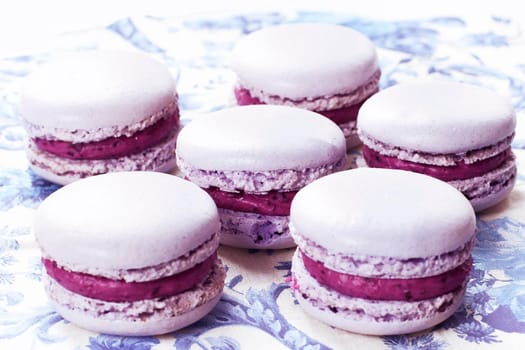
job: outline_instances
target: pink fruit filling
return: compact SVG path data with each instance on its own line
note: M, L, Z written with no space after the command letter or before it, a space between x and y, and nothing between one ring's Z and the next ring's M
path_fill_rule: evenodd
M368 166L379 168L386 168L406 170L429 175L444 181L461 180L467 179L483 175L492 170L496 169L512 157L512 153L510 148L496 155L486 159L481 160L471 164L466 164L462 159L455 166L442 166L418 163L400 159L394 157L383 155L363 144L362 150L363 156Z
M261 100L251 95L251 94L248 89L247 89L240 87L235 87L234 89L234 93L236 100L239 105L249 105L260 104L264 104Z
M42 261L48 275L58 282L62 286L66 289L89 298L106 301L115 302L128 302L172 296L190 289L205 279L209 273L217 257L217 251L209 257L209 258L189 269L174 275L154 280L143 282L126 282L122 280L115 280L103 277L82 273L69 271L59 267L55 261L43 258Z
M364 102L363 100L362 102L346 107L338 109L322 111L315 111L318 113L323 115L331 120L337 124L341 124L352 121L355 121L357 118L359 110Z
M215 187L212 187L203 189L212 197L219 208L228 209L243 212L255 213L264 215L289 216L291 203L297 191L283 192L271 191L265 194L251 194L242 192L238 193L225 192Z
M171 116L160 120L156 123L130 136L111 137L100 141L83 143L76 143L58 140L49 140L42 138L34 138L33 141L39 149L53 154L63 158L78 160L90 160L115 158L141 152L146 149L156 145L168 138L168 137L178 125L178 113Z
M321 284L342 294L358 298L371 300L408 301L416 301L434 298L461 288L468 277L472 264L472 258L469 259L462 264L447 272L434 276L418 278L398 279L390 279L366 277L346 274L329 269L321 262L313 260L301 252L301 256L306 270Z
M322 111L314 111L323 115L331 120L337 124L342 124L347 122L354 121L357 119L358 112L360 108L364 101L358 103L347 107L337 109ZM235 96L238 104L242 105L265 104L256 97L252 96L248 90L244 88L240 87L236 87L234 91Z

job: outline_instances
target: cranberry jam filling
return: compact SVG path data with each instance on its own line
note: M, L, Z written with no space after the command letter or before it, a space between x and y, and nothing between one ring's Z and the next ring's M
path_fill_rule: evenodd
M264 215L287 216L290 214L290 208L292 200L298 191L283 192L271 191L266 194L251 194L242 192L238 193L225 192L215 187L203 188L213 198L218 208L228 209L237 211L255 213Z
M260 104L264 104L262 101L255 97L250 94L249 90L241 87L235 87L234 89L234 93L236 100L239 105L249 105Z
M150 281L142 282L126 282L122 280L116 280L84 273L74 272L66 270L58 266L55 261L43 258L42 262L49 276L55 280L66 289L77 294L94 299L112 302L130 302L172 296L190 289L204 280L209 273L217 257L217 251L209 257L209 258L189 269L174 275Z
M331 120L337 124L342 124L347 122L354 121L357 119L358 112L360 108L364 101L355 104L347 107L337 109L322 111L314 111L323 115ZM234 92L238 104L242 105L265 104L256 97L252 96L248 90L244 88L240 87L235 87Z
M444 273L434 276L418 278L398 279L392 279L365 277L346 274L329 269L321 262L313 260L307 256L301 251L301 256L305 267L312 277L316 279L319 283L342 294L353 297L371 300L406 301L417 301L434 298L447 293L460 289L468 277L472 266L472 258L469 259L457 267Z
M146 149L156 145L168 138L168 137L178 125L178 113L171 116L160 120L156 123L130 136L111 137L100 141L84 143L75 143L58 140L48 140L41 138L34 138L33 141L39 149L64 158L75 160L90 160L115 158L141 152Z
M429 175L444 181L462 180L484 175L488 172L496 169L513 156L510 148L496 155L486 159L481 160L471 164L467 164L462 160L453 166L442 166L417 163L383 155L363 144L362 150L363 156L368 166L379 168L385 168L406 170L423 174Z

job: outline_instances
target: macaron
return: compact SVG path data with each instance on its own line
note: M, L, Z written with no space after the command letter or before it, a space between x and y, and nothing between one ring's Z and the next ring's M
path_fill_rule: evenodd
M63 318L82 328L101 333L132 336L162 334L174 331L197 321L209 312L220 299L224 285L225 271L217 253L220 224L217 209L213 201L205 192L190 182L169 174L137 171L111 173L89 177L64 186L46 198L37 209L33 227L34 234L41 249L44 269L44 286L52 305Z
M320 177L341 170L345 166L346 150L344 135L335 123L314 112L293 107L269 105L250 105L233 107L199 116L181 130L177 143L177 164L183 176L206 190L218 206L221 222L221 244L244 248L277 249L295 246L288 229L289 213L291 201L299 189Z
M44 63L28 76L22 84L19 111L29 138L27 154L31 169L38 175L50 181L60 184L66 184L84 177L116 171L169 171L175 166L175 145L179 122L178 100L174 78L167 67L159 61L139 52L99 50L69 54Z
M474 211L468 200L456 189L444 182L423 174L392 169L358 168L326 176L301 189L292 201L290 221L291 232L298 246L292 261L292 290L301 307L312 317L335 327L357 333L377 335L390 335L417 332L437 325L453 314L462 303L472 263L471 255L476 227Z
M376 50L372 42L364 35L348 27L333 24L313 23L295 23L267 27L244 36L236 43L231 56L231 68L238 78L234 91L238 105L257 104L271 104L293 106L318 112L338 124L344 134L349 148L360 143L356 128L356 118L361 104L379 89L380 70Z
M383 90L368 100L362 107L359 113L358 122L359 135L363 143L362 152L366 164L371 167L403 169L430 175L447 182L462 192L470 201L476 211L480 211L496 204L506 197L513 188L516 177L516 166L511 144L515 132L516 116L510 101L489 89L465 83L446 81L426 80L416 82L399 84Z

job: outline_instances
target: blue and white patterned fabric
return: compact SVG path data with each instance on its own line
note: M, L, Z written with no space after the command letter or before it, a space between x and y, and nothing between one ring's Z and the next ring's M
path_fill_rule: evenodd
M398 21L382 21L326 12L287 12L212 16L181 19L150 17L124 18L104 28L61 36L53 50L22 56L0 58L0 349L89 349L93 350L204 349L344 349L352 347L371 349L476 349L481 345L495 349L522 349L525 338L525 199L523 157L525 134L520 128L525 116L525 27L507 18L493 16L472 22L460 17L440 17ZM306 21L337 23L357 29L370 37L377 47L382 71L381 88L431 75L485 86L511 98L518 116L518 128L513 145L519 164L518 182L509 199L478 217L478 241L474 251L474 267L463 306L447 322L419 334L383 337L362 336L334 329L306 316L294 301L289 285L291 251L248 251L222 247L220 253L228 268L225 292L217 307L205 318L184 330L158 337L120 337L92 333L71 325L51 309L41 286L42 267L38 248L31 233L31 217L41 201L59 187L38 177L30 171L24 154L25 136L16 109L19 82L39 64L64 52L113 47L141 50L166 62L178 79L182 120L186 122L200 113L222 108L232 103L232 88L235 78L227 67L227 59L231 48L238 38L254 30L277 23Z

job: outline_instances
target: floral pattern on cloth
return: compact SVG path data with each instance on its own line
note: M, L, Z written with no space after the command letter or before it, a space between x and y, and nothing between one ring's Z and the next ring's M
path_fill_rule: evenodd
M289 287L291 249L279 251L253 251L222 247L219 252L229 270L223 297L211 313L191 326L171 334L152 337L123 337L97 334L80 329L61 318L49 305L41 284L43 270L37 245L31 233L31 219L40 202L59 187L36 176L28 168L24 153L26 137L16 110L19 82L39 64L60 53L109 47L141 50L164 61L178 79L182 120L187 122L200 113L220 109L233 103L232 86L236 79L227 66L228 54L238 38L261 27L290 22L328 22L349 26L366 34L377 45L382 71L381 88L402 82L431 76L464 81L492 88L510 97L520 120L525 107L525 64L521 60L525 46L523 27L506 18L492 17L475 20L452 17L440 17L406 21L386 21L372 20L341 14L298 11L291 13L269 13L207 16L184 19L146 17L122 19L96 31L70 34L52 50L19 57L0 58L0 349L80 349L103 350L196 349L252 349L258 347L276 349L344 349L350 344L369 349L474 349L481 345L497 349L520 349L519 340L525 340L525 212L516 208L524 204L525 193L522 188L525 172L519 165L517 186L507 202L477 217L478 239L474 252L474 265L463 306L449 319L430 330L416 334L381 337L371 337L336 330L305 315L295 301ZM525 143L525 135L518 126L513 145L519 164ZM350 165L354 167L360 152L352 151Z

